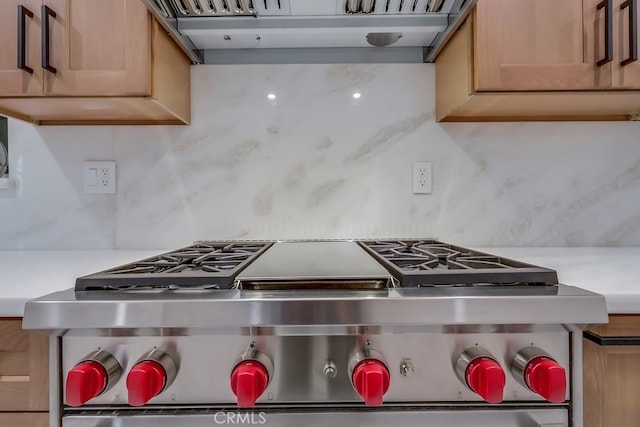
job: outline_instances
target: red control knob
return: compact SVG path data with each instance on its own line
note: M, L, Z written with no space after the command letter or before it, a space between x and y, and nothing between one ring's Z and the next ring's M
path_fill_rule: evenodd
M126 380L126 385L128 392L128 401L130 406L144 406L148 401L162 392L167 382L167 375L163 366L158 362L151 360L143 360L135 365L130 371Z
M250 407L254 406L256 401L263 393L266 389L269 381L269 377L268 372L264 365L257 361L253 360L246 360L239 363L234 369L231 376L231 388L233 392L237 397L237 403L239 407Z
M480 357L471 361L468 366L465 374L467 383L470 388L484 399L487 403L501 403L503 399L504 389L506 378L505 374L501 366L494 360L488 357Z
M78 364L68 372L66 380L66 402L69 406L78 407L83 405L93 398L99 395L107 388L108 378L107 370L99 363L95 361L85 361Z
M565 401L567 385L566 380L566 370L551 358L544 356L540 356L531 360L526 366L524 372L524 379L529 388L550 402L555 403L561 403Z
M352 378L353 385L358 393L364 399L366 406L382 406L384 394L389 390L390 378L389 372L385 364L378 360L374 359L364 359L357 364L353 371Z

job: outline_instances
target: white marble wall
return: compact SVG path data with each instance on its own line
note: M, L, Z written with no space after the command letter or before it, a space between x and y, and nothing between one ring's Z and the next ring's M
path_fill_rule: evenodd
M640 245L640 123L555 123L439 124L434 121L434 67L430 65L369 65L198 66L193 68L193 124L188 127L35 128L12 121L10 157L22 159L22 189L10 198L0 192L0 248L32 247L168 248L207 238L244 238L255 239L432 236L462 244L482 246L547 246ZM81 195L81 160L114 158L118 163L118 192L116 196ZM413 161L432 161L434 170L433 195L412 195L411 174ZM356 91L363 95L357 100L351 96Z
M0 190L0 249L39 249L112 248L114 243L114 196L82 195L82 164L84 160L108 159L114 157L113 129L106 127L38 127L16 120L9 120L9 155L10 175L17 187L11 190Z

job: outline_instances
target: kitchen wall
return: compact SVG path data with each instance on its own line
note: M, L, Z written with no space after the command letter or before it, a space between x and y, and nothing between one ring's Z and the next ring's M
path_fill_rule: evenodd
M80 248L171 248L200 239L350 238L354 237L431 236L465 245L488 246L613 246L640 245L640 123L511 123L441 124L434 122L434 66L417 64L343 65L200 66L192 68L193 122L189 127L40 127L10 120L10 162L19 186L13 191L0 190L0 249ZM118 192L113 196L81 194L82 160L117 160ZM434 170L432 195L412 195L412 162L431 161Z

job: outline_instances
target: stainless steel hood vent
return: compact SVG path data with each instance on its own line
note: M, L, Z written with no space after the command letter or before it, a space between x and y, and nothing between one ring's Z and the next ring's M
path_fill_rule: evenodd
M174 0L142 0L194 63L326 63L349 62L432 62L443 45L466 17L477 0ZM391 43L371 43L371 34L401 34Z

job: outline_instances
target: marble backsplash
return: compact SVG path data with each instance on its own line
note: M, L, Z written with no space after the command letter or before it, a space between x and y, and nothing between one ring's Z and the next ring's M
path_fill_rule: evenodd
M434 66L429 64L339 65L197 66L192 71L193 122L189 127L38 127L10 120L10 163L19 187L13 191L0 190L0 249L90 248L171 248L202 239L368 238L397 236L438 238L465 245L486 246L617 246L640 245L640 123L623 122L547 123L435 123ZM113 160L117 161L117 195L82 195L82 160ZM412 195L412 162L429 160L433 165L433 195Z

